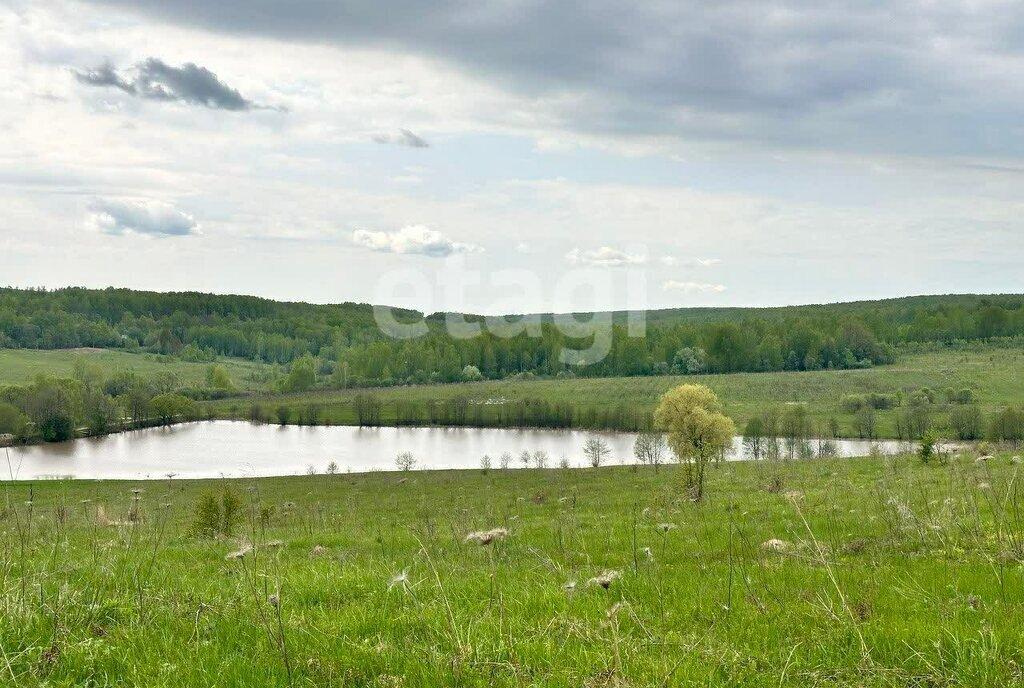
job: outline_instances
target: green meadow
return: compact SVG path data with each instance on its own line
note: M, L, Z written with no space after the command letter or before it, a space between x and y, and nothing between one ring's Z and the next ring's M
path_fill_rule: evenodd
M834 417L843 435L855 436L854 418L840 407L843 396L850 394L912 392L926 387L940 392L947 389L971 389L983 414L988 415L1008 406L1024 406L1024 349L978 346L966 349L901 354L895 364L860 370L829 370L801 372L738 373L707 375L488 381L475 383L394 387L369 390L321 390L289 395L260 395L211 403L207 408L220 417L246 418L256 403L270 416L281 405L292 409L293 418L310 405L316 405L321 423L352 424L356 422L352 401L357 394L370 392L382 401L382 423L394 423L399 403L419 404L463 397L474 403L514 402L525 399L537 399L601 411L620 409L650 413L663 393L678 384L695 383L706 385L715 391L741 430L746 420L771 408L796 403L806 403L811 417L822 428ZM878 436L896 437L896 409L877 412ZM940 422L949 409L937 408Z
M72 377L76 360L82 360L98 366L107 378L118 372L131 370L144 377L169 372L177 376L184 386L204 384L209 363L185 361L177 357L148 353L136 353L111 349L70 349L54 350L8 349L0 348L0 385L25 385L41 374L62 378ZM216 363L226 369L232 380L239 389L250 391L264 388L258 380L262 372L268 369L267 365L239 359L219 358Z
M851 686L1010 686L1024 683L1024 529L1018 460L1005 453L980 462L972 454L925 466L916 457L729 463L709 470L707 498L698 504L684 498L679 467L574 469L346 474L230 481L72 482L7 483L0 518L0 684L16 686Z

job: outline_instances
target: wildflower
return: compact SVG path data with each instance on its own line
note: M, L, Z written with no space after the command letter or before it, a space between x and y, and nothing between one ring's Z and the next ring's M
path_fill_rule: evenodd
M976 464L981 464L986 462L994 458L993 456L989 455L983 455L974 460Z
M783 540L776 538L772 538L761 544L762 548L773 552L782 553L789 551L791 548L791 544Z
M464 542L475 542L482 546L486 546L503 539L509 534L506 528L496 528L486 531L478 531L467 534L464 539Z
M621 576L621 572L617 570L605 570L598 575L588 580L588 585L598 585L606 590L611 586L612 582Z
M657 529L663 533L667 533L671 530L676 528L676 525L671 523L661 523L657 525Z
M654 562L654 556L652 551L650 547L644 547L640 550L646 557L649 562Z
M135 488L130 490L131 494L132 494L137 497L139 495L143 492L143 489L139 488Z
M229 553L225 557L226 560L235 560L242 559L253 550L252 546L246 543L234 551Z
M562 587L567 592L573 592L577 586L577 582L575 579L571 579L565 583Z
M793 501L798 501L803 500L804 496L801 492L797 491L788 491L784 493L783 492L783 496Z
M278 594L271 594L268 598L268 603L273 607L278 607L280 602Z
M315 557L320 556L326 553L326 548L321 545L317 545L312 548L310 552L310 556Z
M284 545L284 541L277 539L271 540L266 542L264 546L269 547L275 548L280 547Z

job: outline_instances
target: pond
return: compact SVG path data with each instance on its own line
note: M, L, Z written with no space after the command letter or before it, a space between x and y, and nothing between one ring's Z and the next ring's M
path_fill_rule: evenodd
M558 467L563 458L572 466L588 465L581 449L588 438L599 435L611 448L609 463L633 463L634 433L536 429L447 428L435 427L415 428L328 426L311 427L260 425L237 421L209 421L131 431L100 437L78 439L69 442L9 448L9 461L0 449L2 478L19 480L61 477L93 479L157 479L172 473L181 478L247 477L324 473L333 461L339 472L396 471L395 457L401 452L412 452L418 469L479 469L483 455L490 455L494 469L499 467L499 457L507 451L512 457L510 468L522 468L521 453L546 452L548 467ZM870 454L872 442L840 439L835 442L838 456L864 456ZM878 449L893 454L901 448L901 442L878 442ZM730 459L745 459L739 437Z

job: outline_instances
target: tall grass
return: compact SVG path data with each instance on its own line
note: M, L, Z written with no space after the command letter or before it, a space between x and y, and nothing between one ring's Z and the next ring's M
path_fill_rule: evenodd
M717 464L709 469L707 500L698 504L686 499L679 467L503 470L314 476L228 481L126 481L6 483L0 525L0 685L94 685L639 686L692 685L1009 686L1022 682L1024 524L1017 463L1002 453L984 462L971 454L924 466L915 456ZM210 493L239 495L237 527L196 531L196 509Z

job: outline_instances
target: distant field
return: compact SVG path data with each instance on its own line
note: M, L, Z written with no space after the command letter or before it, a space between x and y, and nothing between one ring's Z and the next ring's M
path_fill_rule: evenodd
M179 376L184 384L203 383L208 363L187 362L172 357L146 353L133 353L124 351L95 349L49 350L0 349L0 385L18 385L30 383L35 376L42 373L59 377L68 377L72 375L75 360L82 359L100 365L108 375L123 370L132 370L143 376L169 371ZM217 363L225 367L237 387L242 390L254 390L262 388L259 384L248 380L250 374L266 367L261 364L237 359L221 359Z
M925 466L916 457L729 463L709 470L707 501L693 504L682 491L680 467L573 469L347 474L223 481L42 481L4 485L8 504L0 513L0 686L275 686L636 688L658 686L1003 688L1024 682L1021 493L1015 488L1018 468L1004 453L981 465L970 456ZM223 523L222 510L198 507L204 492L225 503L224 488L237 508L228 533L200 538L196 526ZM489 546L466 540L469 534L498 528Z
M510 401L532 398L571 403L578 408L611 409L622 407L649 412L664 391L681 383L701 383L714 389L739 425L769 407L802 402L808 404L813 419L824 425L832 416L838 419L843 435L854 435L852 416L843 413L839 403L844 394L910 392L926 386L937 390L971 388L986 415L1007 405L1024 406L1024 349L980 346L974 349L902 355L895 365L862 370L841 370L806 372L747 373L712 375L517 381L491 381L476 383L383 388L368 390L321 390L300 394L276 395L268 393L264 384L256 381L252 376L268 369L265 365L239 359L219 359L244 397L212 402L206 408L219 417L246 418L254 402L271 412L283 404L297 412L313 403L320 407L320 423L355 424L352 399L359 391L369 391L383 400L383 423L395 423L397 402L423 403L463 396L476 403ZM175 372L186 385L202 383L208 364L186 362L167 356L110 350L71 350L49 351L0 349L0 384L28 384L37 373L71 376L75 360L82 358L98 364L109 374L128 368L146 376L163 371ZM895 437L895 411L878 411L878 431L882 437Z
M902 356L895 365L859 370L712 375L489 382L386 388L372 390L384 403L383 422L394 421L396 401L421 402L463 396L477 402L542 398L552 402L571 402L580 407L612 408L620 405L651 411L662 393L677 384L698 383L710 386L724 400L729 414L740 423L771 406L806 401L814 418L823 423L833 416L839 420L844 434L852 434L852 417L842 413L839 403L843 395L852 393L911 391L927 386L937 390L971 388L986 414L1008 405L1024 405L1024 350L980 347L976 350L935 352ZM297 410L314 403L321 407L321 421L339 424L355 424L351 401L358 390L341 390L217 402L210 406L220 417L245 417L253 400L264 405L268 411L285 404ZM895 437L895 411L878 412L879 431L882 436Z

